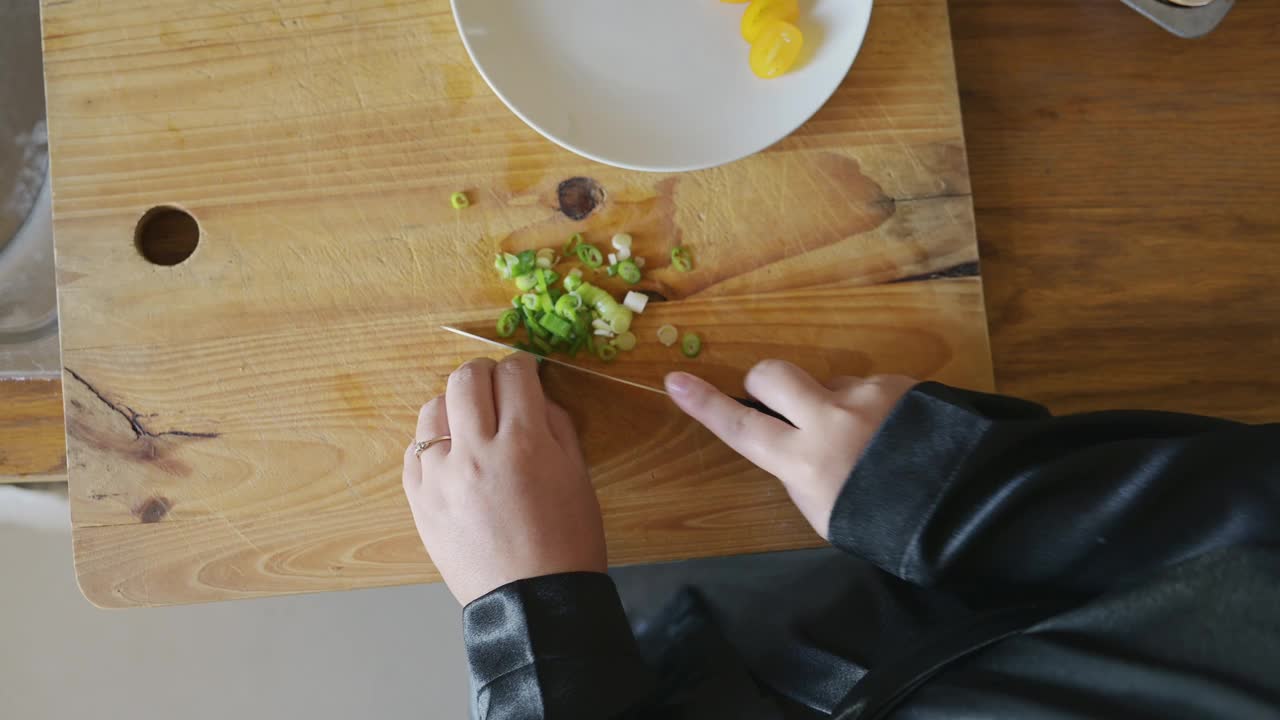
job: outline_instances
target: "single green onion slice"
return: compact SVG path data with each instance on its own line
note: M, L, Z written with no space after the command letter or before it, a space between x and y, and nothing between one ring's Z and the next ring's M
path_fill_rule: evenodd
M511 269L502 253L498 253L495 257L494 265L496 270L503 279L511 279Z
M581 233L573 233L563 248L563 254L568 254L575 251L578 246L583 242L583 237Z
M618 271L618 265L610 265L607 269L607 274L609 277L613 277L617 275Z
M631 260L623 260L617 264L617 275L629 284L635 284L639 282L641 278L641 272L638 266Z
M517 276L529 273L536 268L536 253L532 250L521 251L516 257L517 261L516 265L513 269L513 276Z
M450 201L452 208L460 210L466 208L470 205L469 197L463 192L454 192L451 196Z
M633 350L637 343L637 339L635 335L629 331L619 334L616 338L613 343L618 349L625 352Z
M693 262L688 250L682 246L677 246L671 250L671 264L677 271L684 272L688 272L692 270L693 266Z
M676 343L679 337L678 330L675 326L668 324L662 326L657 332L657 336L660 342L666 347L670 347Z
M504 338L508 338L514 335L520 324L521 319L518 311L514 309L509 309L502 313L498 319L496 327L498 335Z
M597 343L596 349L596 353L599 359L607 363L613 361L616 357L618 353L618 349L609 343Z
M555 311L557 314L570 319L576 319L577 310L581 307L581 299L578 295L568 294L560 297L555 304Z
M681 351L686 357L693 358L697 357L700 353L702 348L702 341L699 335L695 333L687 333L683 338L681 344Z
M555 314L547 313L540 318L539 323L554 336L561 339L569 339L574 326L567 320Z
M603 257L600 250L591 244L584 243L577 246L576 253L581 261L590 268L599 268L603 262Z
M526 273L520 275L515 278L516 287L523 292L527 292L533 290L538 284L538 278L532 273Z
M582 279L580 275L569 274L564 280L563 286L568 292L573 292L579 289L582 285L584 281Z

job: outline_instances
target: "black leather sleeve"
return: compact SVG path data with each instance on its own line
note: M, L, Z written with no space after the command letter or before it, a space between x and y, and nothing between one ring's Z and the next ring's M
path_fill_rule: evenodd
M468 604L464 610L464 635L472 676L476 685L479 716L482 720L631 717L652 688L653 678L641 658L611 577L596 573L567 573L515 581Z
M900 402L852 472L832 511L830 536L834 545L874 562L885 571L921 586L938 586L985 598L1013 592L1092 594L1144 572L1230 545L1280 545L1280 425L1250 426L1209 418L1153 412L1105 412L1055 418L1035 404L928 383L916 387Z

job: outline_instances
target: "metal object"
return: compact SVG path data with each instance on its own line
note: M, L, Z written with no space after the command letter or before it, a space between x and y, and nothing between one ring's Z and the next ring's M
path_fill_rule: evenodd
M451 436L446 434L424 441L419 441L414 444L414 453L415 457L420 458L425 451L437 444L452 440Z
M442 325L442 329L458 335L509 351L530 354L550 363L569 368L590 375L662 395L670 396L665 390L606 374L587 368L569 363L550 357L538 355L522 349L450 326ZM793 423L784 416L756 400L747 398L733 397L735 401L744 406L779 420L795 427Z
M1186 38L1200 37L1210 32L1218 26L1234 4L1236 0L1124 0L1133 8L1173 34Z
M512 352L520 352L533 355L553 364L570 368L591 375L663 395L668 395L664 390L621 378L616 377L587 368L562 361L555 358L540 356L522 349L450 326L445 325L440 328L452 333Z

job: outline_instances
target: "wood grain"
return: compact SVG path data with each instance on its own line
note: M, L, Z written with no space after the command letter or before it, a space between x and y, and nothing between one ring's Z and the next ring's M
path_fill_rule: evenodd
M1061 412L1121 407L1144 407L1219 415L1255 422L1280 420L1280 236L1280 74L1270 70L1280 64L1280 4L1239 2L1214 34L1191 42L1173 37L1120 3L1109 0L957 0L951 4L967 139L974 165L973 183L997 374L1000 390L1041 400Z
M61 418L62 401L59 382L55 380L37 381L0 381L0 483L17 482L46 482L65 479L65 448Z
M441 390L446 373L484 348L437 330L440 323L490 323L512 294L492 276L492 252L560 245L575 230L600 243L621 228L634 234L637 253L653 259L643 288L662 297L636 326L643 337L668 320L703 333L707 351L693 362L650 341L616 371L654 383L675 363L736 391L745 370L763 356L785 355L822 374L908 373L986 388L992 379L969 182L944 0L882 0L855 71L821 112L792 137L756 157L718 169L679 175L644 175L588 163L541 139L503 108L468 64L445 0L351 0L340 7L311 0L232 0L214 5L154 0L121 0L109 4L46 1L44 18L71 496L78 577L88 599L103 606L151 605L434 580L436 575L417 540L399 487L400 464L418 406ZM657 397L550 370L546 386L577 419L605 515L612 563L626 563L807 546L818 542L779 488ZM139 217L158 205L186 209L201 225L200 243L188 261L170 268L147 264L132 245ZM570 180L594 188L601 199L581 220L570 219L560 188ZM692 248L699 267L690 274L674 273L663 260L677 243ZM458 188L470 193L472 208L457 213L446 200Z

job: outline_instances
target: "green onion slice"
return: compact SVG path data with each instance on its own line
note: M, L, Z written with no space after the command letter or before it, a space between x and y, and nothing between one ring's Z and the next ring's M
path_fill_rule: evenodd
M692 270L693 266L693 262L688 250L682 246L677 246L671 250L671 264L677 271L684 272L688 272Z
M521 319L518 311L514 309L509 309L502 313L498 319L496 327L498 335L504 338L508 338L514 335L520 324Z
M578 246L583 243L583 237L581 233L575 233L570 236L563 249L563 253L567 255L568 254L575 251Z
M695 333L688 333L683 338L681 344L681 351L686 357L695 358L700 354L702 347L702 341L699 335Z
M623 260L617 264L617 275L629 284L635 284L639 282L641 278L641 272L638 266L631 260Z
M599 268L603 262L603 257L600 250L594 246L588 243L583 243L578 246L576 250L576 254L583 263L589 267L594 268Z

